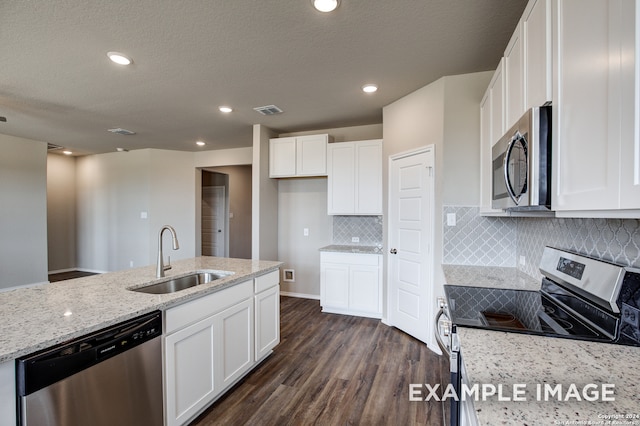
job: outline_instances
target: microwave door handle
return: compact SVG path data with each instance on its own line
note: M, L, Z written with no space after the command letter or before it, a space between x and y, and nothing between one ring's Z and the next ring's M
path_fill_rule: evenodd
M515 193L511 185L510 180L509 169L508 164L514 144L518 141L520 136L519 132L514 135L509 143L505 152L503 169L504 171L505 186L510 197L517 206L519 203L518 198Z

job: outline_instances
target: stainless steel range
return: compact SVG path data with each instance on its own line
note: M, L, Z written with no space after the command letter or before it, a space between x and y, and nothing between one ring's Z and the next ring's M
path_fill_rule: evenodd
M549 247L545 247L540 266L543 277L540 291L516 290L445 285L445 291L450 319L457 326L480 328L628 345L640 346L640 270L622 266Z
M458 394L466 379L456 327L468 327L625 345L640 346L640 269L626 267L545 246L540 268L543 277L540 291L451 285L444 285L446 301L442 300L435 321L435 334L439 345L450 361L450 383ZM473 404L452 399L444 406L446 425L457 426L472 421Z

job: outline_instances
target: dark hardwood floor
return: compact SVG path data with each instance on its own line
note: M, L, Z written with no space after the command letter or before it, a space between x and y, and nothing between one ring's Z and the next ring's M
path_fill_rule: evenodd
M190 426L228 425L442 425L442 409L439 402L431 401L409 402L409 383L440 383L441 375L446 366L442 358L433 353L421 342L374 319L322 313L318 301L286 297L281 297L281 341L272 355L192 423Z

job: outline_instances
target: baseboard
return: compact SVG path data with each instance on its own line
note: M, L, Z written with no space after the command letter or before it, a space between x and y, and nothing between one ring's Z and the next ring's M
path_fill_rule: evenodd
M309 299L316 300L320 300L320 296L318 295L313 295L300 293L288 292L280 291L280 294L284 296L299 298Z
M73 272L77 271L77 269L75 268L67 268L63 269L47 271L49 275L62 273Z

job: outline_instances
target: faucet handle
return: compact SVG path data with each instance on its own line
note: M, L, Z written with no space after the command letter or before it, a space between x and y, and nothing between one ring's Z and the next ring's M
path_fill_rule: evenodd
M172 267L170 261L170 256L168 256L168 260L166 266L165 264L163 268L165 271L168 270L172 269Z

